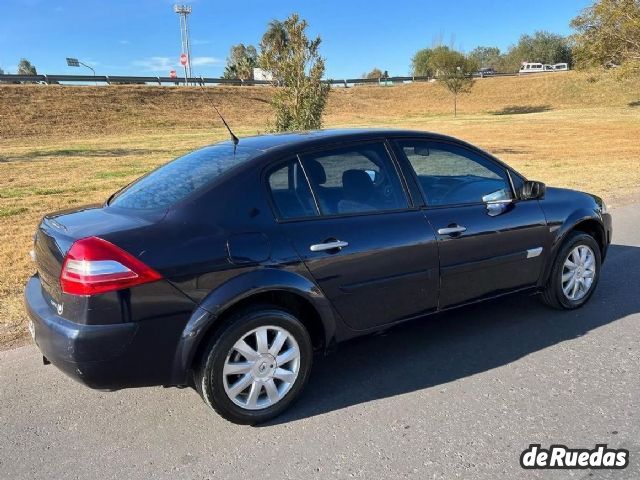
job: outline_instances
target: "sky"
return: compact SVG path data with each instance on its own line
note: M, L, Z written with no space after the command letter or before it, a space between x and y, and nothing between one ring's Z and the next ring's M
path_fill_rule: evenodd
M326 78L340 79L358 77L375 67L388 71L390 75L409 75L412 55L419 49L442 43L467 52L478 46L496 46L504 50L517 41L521 34L544 30L565 35L570 33L569 23L591 0L451 0L438 2L430 0L312 0L304 1L278 0L271 2L255 0L183 0L194 9L189 18L191 35L193 74L199 76L222 76L229 49L234 43L257 44L269 21L284 18L295 11L309 22L309 34L322 37L321 53L326 59ZM170 0L77 0L0 0L0 68L14 74L20 58L28 58L37 68L39 74L70 74L91 73L83 68L67 67L65 57L76 57L93 67L98 75L168 75L170 70L179 67L180 43L179 21Z

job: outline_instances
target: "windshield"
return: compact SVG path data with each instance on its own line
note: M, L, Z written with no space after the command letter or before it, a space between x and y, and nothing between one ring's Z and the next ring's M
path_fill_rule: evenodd
M225 144L219 144L200 149L178 158L142 177L114 196L109 205L125 208L140 209L149 209L166 208L185 198L193 192L233 168L259 155L261 151L237 147L234 155L233 145Z

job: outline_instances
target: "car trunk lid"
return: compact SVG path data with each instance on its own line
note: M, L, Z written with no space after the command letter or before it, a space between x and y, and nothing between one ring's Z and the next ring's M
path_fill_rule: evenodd
M99 206L91 206L78 209L62 211L45 216L37 229L34 241L34 258L37 270L41 280L43 291L53 301L52 306L60 305L62 301L62 293L59 280L65 256L75 241L86 237L107 235L115 232L143 227L161 219L163 214L146 212L142 214Z

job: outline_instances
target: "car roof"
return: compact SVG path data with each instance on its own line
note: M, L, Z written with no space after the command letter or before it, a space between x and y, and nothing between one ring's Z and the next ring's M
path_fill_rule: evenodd
M329 129L271 134L265 134L240 138L238 147L252 149L267 152L277 151L282 152L290 150L293 152L320 146L352 141L400 137L419 137L460 141L447 136L429 132L409 130L391 129L352 128L346 129ZM230 140L222 143L232 144Z

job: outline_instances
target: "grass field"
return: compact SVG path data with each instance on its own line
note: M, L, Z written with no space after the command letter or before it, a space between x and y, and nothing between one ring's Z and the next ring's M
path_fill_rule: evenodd
M65 87L35 86L0 86L0 298L0 348L18 344L26 339L26 321L21 297L23 284L34 268L28 256L33 232L43 213L84 204L102 202L112 192L152 168L184 152L227 137L201 94L195 90L161 87ZM451 116L452 98L437 85L424 84L332 90L325 122L327 126L385 126L430 130L457 136L491 151L530 178L556 185L592 191L614 204L640 193L640 83L618 83L606 77L598 78L572 73L525 77L478 80L471 95L460 98L458 118ZM230 87L210 89L211 96L240 135L266 131L269 118L269 88Z

